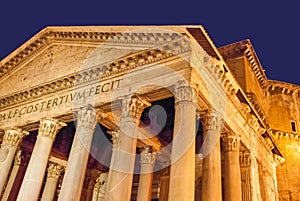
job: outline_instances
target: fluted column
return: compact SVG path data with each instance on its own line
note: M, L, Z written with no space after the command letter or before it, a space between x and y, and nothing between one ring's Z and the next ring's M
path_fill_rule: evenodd
M55 163L49 162L49 166L48 167L46 183L44 189L42 196L41 201L52 201L55 195L56 189L58 182L59 177L63 170L64 169L63 166Z
M66 126L66 124L55 119L49 118L45 118L40 121L40 124L37 138L26 172L19 192L17 200L19 201L38 200L43 180L46 170L49 158L53 143L57 134L61 127Z
M220 144L220 132L222 128L223 124L222 119L219 113L214 110L209 110L202 114L201 119L202 117L203 129L203 140L204 138L203 147L203 156L202 183L202 201L221 201L222 199L221 173L221 167Z
M239 147L240 145L239 138L236 134L227 133L222 139L224 147L224 197L223 201L242 201L241 182L240 162L239 161Z
M5 191L2 197L2 201L7 201L12 188L14 182L18 172L20 166L22 161L22 151L20 150L19 149L15 155L14 160L14 164L6 186Z
M152 148L151 146L148 146L144 147L140 154L140 160L141 166L139 184L138 186L137 201L151 201L152 193L153 172L153 166L155 161L155 157L156 153L154 152L152 152Z
M0 168L1 172L0 177L0 196L2 193L3 189L8 177L11 166L19 144L24 137L25 136L29 134L29 133L20 129L6 129L5 132L1 146L0 153Z
M69 157L66 169L64 176L60 193L58 200L63 201L71 200L73 201L80 200L84 180L87 167L88 159L94 131L97 122L96 117L96 112L93 107L93 106L89 105L82 108L78 111L77 118L77 122L76 131Z
M196 126L196 103L195 96L193 88L186 86L176 86L175 91L175 114L174 127L172 147L171 162L170 178L169 195L169 201L189 201L194 200L195 178L195 148Z
M108 174L107 172L103 173L100 173L99 177L96 180L96 181L93 192L92 201L106 201L105 198L107 186L107 182Z
M255 157L251 151L245 151L240 153L240 161L241 175L242 195L242 200L245 201L261 201L260 189L259 178L258 167L257 162Z
M134 167L136 150L137 140L137 133L140 117L145 107L149 107L151 104L137 95L134 95L130 97L125 97L122 101L122 114L120 122L120 131L118 134L113 150L108 179L108 184L107 195L106 200L113 201L129 201L131 197L132 186Z

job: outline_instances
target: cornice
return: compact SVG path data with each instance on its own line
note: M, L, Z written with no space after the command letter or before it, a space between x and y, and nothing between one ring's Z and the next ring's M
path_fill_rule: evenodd
M293 84L279 81L275 80L268 80L267 84L268 84L267 90L270 95L278 94L289 95L294 96L300 98L300 86Z
M251 66L253 71L255 74L259 82L259 83L264 90L266 88L266 84L267 78L262 67L254 50L252 46L249 41L249 43L247 44L247 48L245 52L245 55Z
M14 93L0 98L0 109L34 99L43 96L57 92L75 87L79 87L87 83L95 81L119 74L120 73L137 68L137 67L150 64L164 60L172 57L177 58L181 54L190 51L190 47L189 44L185 38L179 38L179 39L171 41L164 43L160 46L158 46L154 49L148 49L134 53L128 56L123 57L118 59L113 62L102 64L95 67L83 70L55 80Z
M280 130L270 129L268 130L276 140L285 140L287 139L296 141L300 142L300 135L297 133L291 132L287 132Z
M252 69L257 78L260 85L265 90L267 79L261 64L258 58L250 41L251 40L245 40L239 42L224 46L219 48L220 53L221 51L222 57L226 60L231 58L235 58L244 56L247 60L249 62L250 66Z
M147 45L151 44L156 45L160 45L173 40L183 37L183 34L172 32L158 32L154 33L146 32L130 32L106 31L102 32L96 31L77 31L73 31L61 30L53 28L46 28L6 58L0 62L0 79L37 52L44 47L54 42L63 41L76 41L81 43L86 42L98 42L102 43L123 44L143 44Z
M246 93L246 95L248 99L254 107L254 108L260 116L265 125L268 125L266 115L264 111L259 103L259 102L255 94L253 93Z

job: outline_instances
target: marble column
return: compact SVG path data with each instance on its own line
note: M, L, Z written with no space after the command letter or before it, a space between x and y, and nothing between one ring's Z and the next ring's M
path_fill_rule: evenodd
M13 185L18 172L22 161L22 151L20 150L18 150L15 156L14 160L14 164L6 186L5 191L2 197L2 201L7 201Z
M159 201L168 201L169 188L170 174L170 166L169 168L170 162L165 162L167 163L163 164L163 169L161 171L160 181L159 190Z
M147 146L143 148L140 154L140 160L141 166L139 182L138 189L137 197L137 201L151 201L152 193L153 172L153 166L155 161L155 157L156 153L154 152L152 152L152 148L151 146Z
M1 172L0 177L0 195L1 195L9 174L15 155L18 147L21 141L24 137L25 136L29 134L29 133L20 129L8 129L4 131L5 133L2 142L0 152L0 168Z
M46 183L44 189L42 196L41 201L52 201L55 195L56 190L60 174L61 174L64 168L63 166L56 163L49 162L49 166L48 167Z
M168 199L171 201L189 201L194 200L195 182L195 149L196 127L196 100L194 92L194 89L188 86L176 86L175 91L175 115L173 137L172 145L171 164L170 176L169 197Z
M221 116L217 111L213 110L209 110L204 112L201 117L203 125L203 140L204 138L203 147L203 155L202 184L202 201L221 201L222 199L221 171L221 167L220 144L220 133L223 126L223 122Z
M260 187L259 178L258 165L255 157L251 151L249 150L250 151L245 151L240 153L240 162L241 174L242 194L242 200L245 201L261 201Z
M18 194L22 184L29 161L31 156L32 150L31 152L25 151L27 150L22 150L22 154L21 163L19 167L18 173L17 173L15 181L14 181L12 186L11 193L10 192L7 200L10 201L16 201L17 199Z
M96 112L92 105L87 105L79 110L77 114L77 122L76 131L69 157L66 169L64 176L60 193L58 200L62 201L69 200L75 201L79 201L81 196L86 171L87 167L90 150L94 131L97 122L96 117Z
M35 143L34 147L27 169L20 189L17 200L19 201L38 200L43 181L44 176L47 168L48 161L51 151L53 143L58 132L63 126L66 126L66 124L62 122L55 119L49 118L45 118L40 121L40 124L37 139Z
M122 115L120 121L120 130L118 134L118 138L115 140L113 150L108 179L108 187L107 191L106 200L113 201L130 201L131 197L132 185L134 169L138 131L138 126L140 121L140 117L145 107L149 107L151 104L137 95L126 97L122 100Z
M240 145L239 138L236 134L227 133L222 139L224 147L224 197L223 201L242 201L241 179L240 165L239 158L239 147Z

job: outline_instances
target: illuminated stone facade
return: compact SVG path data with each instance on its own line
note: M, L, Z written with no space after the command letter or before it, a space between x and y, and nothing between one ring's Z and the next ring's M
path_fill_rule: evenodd
M215 46L202 26L84 26L80 27L47 27L1 61L0 66L0 172L0 194L2 200L44 200L121 201L249 201L300 201L300 188L299 101L300 93L299 86L268 79L249 40L243 41L219 48Z

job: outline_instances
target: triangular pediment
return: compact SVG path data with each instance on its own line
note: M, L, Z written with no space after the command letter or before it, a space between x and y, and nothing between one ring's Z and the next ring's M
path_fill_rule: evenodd
M40 32L10 55L1 61L0 66L0 82L1 86L0 91L1 97L5 96L24 89L24 85L30 88L80 71L87 68L99 65L109 64L114 62L121 58L130 56L130 54L143 54L143 51L159 49L164 49L170 52L174 51L170 45L174 41L178 40L184 36L185 27L177 27L176 29L168 27L108 27L48 27ZM149 57L153 57L154 53L150 53ZM181 46L181 44L175 44L175 46ZM158 59L153 58L153 61Z
M43 30L23 45L10 55L1 61L0 69L0 80L1 108L21 102L29 97L36 98L65 88L74 86L74 82L84 82L87 80L91 80L98 76L106 77L120 73L137 67L154 63L173 56L177 56L190 50L190 45L187 40L187 35L185 27L178 27L174 28L166 27L113 27L50 27Z

